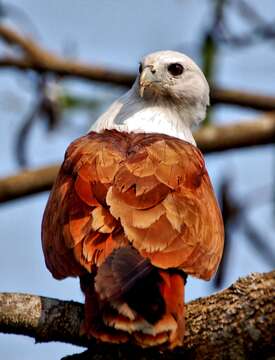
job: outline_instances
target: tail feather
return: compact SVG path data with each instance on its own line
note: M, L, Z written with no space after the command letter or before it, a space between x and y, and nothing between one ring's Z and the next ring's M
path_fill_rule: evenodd
M95 279L95 287L101 298L110 301L121 297L131 290L136 283L144 278L154 269L149 260L142 257L139 254L135 249L129 246L129 247L120 248L112 252L112 253L100 267Z
M163 271L162 270L161 275L163 279L162 294L165 300L166 306L166 312L172 315L177 323L177 331L171 335L170 341L177 346L182 345L185 329L185 315L184 296L185 284L186 278L184 273L182 277L182 275L178 273L174 273L170 274Z
M182 344L184 333L184 289L185 279L179 272L161 270L151 265L148 259L144 259L133 247L129 246L124 248L116 249L98 269L94 284L90 290L94 295L85 293L87 300L98 303L89 305L97 309L97 316L86 321L86 327L91 334L102 341L122 342L130 341L144 347L161 345L172 348ZM85 311L89 311L88 303Z

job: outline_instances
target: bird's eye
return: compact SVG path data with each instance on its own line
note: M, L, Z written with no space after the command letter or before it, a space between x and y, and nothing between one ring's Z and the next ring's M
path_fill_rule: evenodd
M139 72L141 75L143 68L142 63L140 63L139 66Z
M183 66L181 64L177 63L170 63L168 67L168 71L169 71L171 75L176 76L178 76L182 74L184 70Z

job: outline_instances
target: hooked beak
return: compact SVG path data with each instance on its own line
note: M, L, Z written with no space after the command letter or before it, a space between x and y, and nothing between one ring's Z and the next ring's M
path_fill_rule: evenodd
M152 72L150 67L145 67L142 72L140 76L139 83L139 92L141 97L143 97L145 88L150 87L155 83L158 82L155 76Z

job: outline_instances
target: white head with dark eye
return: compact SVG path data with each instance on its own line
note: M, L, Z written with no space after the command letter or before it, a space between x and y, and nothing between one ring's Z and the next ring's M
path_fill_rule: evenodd
M163 101L179 108L179 110L185 110L189 112L193 110L197 112L198 117L195 122L201 121L205 115L207 105L209 105L209 87L204 75L198 66L187 56L181 53L173 51L160 51L147 55L140 63L138 80L139 94L146 102L159 102Z

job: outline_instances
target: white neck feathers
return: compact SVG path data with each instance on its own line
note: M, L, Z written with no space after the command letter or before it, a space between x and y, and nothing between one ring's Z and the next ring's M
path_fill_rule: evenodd
M115 129L119 131L132 132L161 133L176 137L189 142L194 145L196 145L190 127L190 122L193 123L192 114L186 109L182 108L181 111L170 104L158 103L149 103L141 98L139 96L133 88L112 104L108 110L100 116L90 129L91 130L99 132L105 129Z

